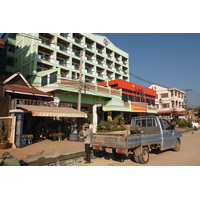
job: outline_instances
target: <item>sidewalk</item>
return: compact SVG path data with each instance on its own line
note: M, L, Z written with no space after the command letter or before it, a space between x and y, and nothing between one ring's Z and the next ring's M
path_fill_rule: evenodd
M21 148L11 149L13 148L5 149L0 149L0 158L3 152L10 152L10 154L16 157L20 160L24 162L24 165L44 165L44 163L54 162L58 161L57 160L56 158L60 158L58 160L62 159L70 159L74 157L77 157L84 156L84 142L66 141L68 140L58 141L53 141L46 139L44 140ZM0 159L1 163L2 159Z

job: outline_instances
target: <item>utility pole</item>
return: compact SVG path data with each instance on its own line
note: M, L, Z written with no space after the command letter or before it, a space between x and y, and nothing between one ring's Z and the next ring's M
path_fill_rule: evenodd
M78 111L82 110L81 109L81 93L82 87L81 89L82 85L82 64L83 50L81 50L80 53L80 71L79 75L78 90Z
M186 90L185 97L185 108L186 114L186 118L188 118L188 104L187 106L188 102L188 92L192 91L192 89L186 89L185 92Z

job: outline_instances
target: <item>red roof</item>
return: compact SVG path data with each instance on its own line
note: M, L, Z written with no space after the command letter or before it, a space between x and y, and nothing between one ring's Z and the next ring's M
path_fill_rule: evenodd
M24 93L37 94L42 95L49 96L49 94L45 92L41 91L37 89L32 86L32 88L31 88L24 86L17 85L7 84L8 85L4 85L4 89L9 90L20 92Z
M113 85L117 85L117 89L124 89L132 91L141 92L152 96L156 96L156 91L152 89L139 85L134 83L119 79L115 79L115 80L108 81L108 85L111 86ZM107 83L105 82L101 82L103 83L98 83L98 85L102 86L106 86Z

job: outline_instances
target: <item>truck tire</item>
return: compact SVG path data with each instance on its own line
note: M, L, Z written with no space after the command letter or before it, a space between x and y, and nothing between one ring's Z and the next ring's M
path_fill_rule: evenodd
M116 152L114 149L112 153L111 152L111 157L113 160L123 162L124 160L124 158L123 154L116 153Z
M132 155L131 154L130 159L133 163L134 162L139 163L139 159L138 156Z
M139 161L141 164L145 164L148 163L149 159L149 152L148 148L144 147L146 148L142 148L142 152L141 153L138 157Z
M172 149L176 152L178 152L180 149L180 142L177 138L175 145L176 146Z
M137 163L139 163L139 156L135 156L134 154L134 161Z

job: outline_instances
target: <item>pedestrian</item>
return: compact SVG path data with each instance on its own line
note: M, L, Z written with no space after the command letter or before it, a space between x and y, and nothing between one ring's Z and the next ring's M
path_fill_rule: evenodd
M92 131L89 127L89 124L87 123L86 122L83 126L83 131L82 131L84 136L85 146L85 150L86 156L85 158L86 162L84 163L88 164L86 163L91 163L90 152L90 146L92 142Z
M11 155L10 154L9 152L5 152L2 154L2 158L3 160L0 164L0 166L21 166L19 160L15 157Z

